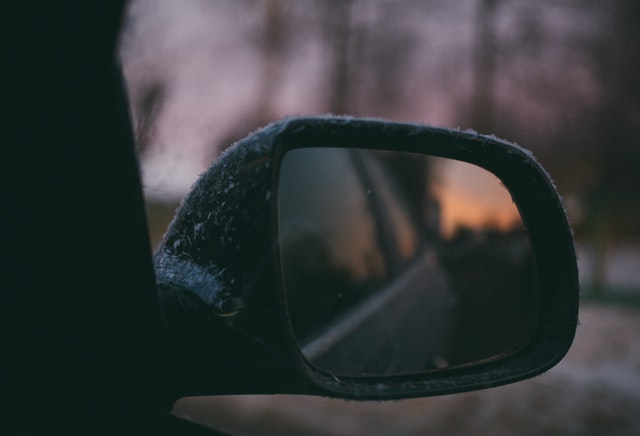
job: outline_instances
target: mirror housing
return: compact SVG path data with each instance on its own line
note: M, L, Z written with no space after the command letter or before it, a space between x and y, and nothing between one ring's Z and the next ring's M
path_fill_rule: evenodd
M250 393L287 393L321 395L364 400L379 400L438 395L492 387L532 377L554 366L568 351L575 332L578 310L578 276L572 236L561 202L549 176L528 151L502 140L473 132L348 117L311 117L286 119L269 125L235 144L198 180L178 211L155 255L155 262L159 295L168 333L168 356L174 396ZM514 352L498 358L440 370L410 374L371 376L341 376L316 368L305 359L292 328L282 277L277 223L278 213L277 200L280 166L286 153L294 148L332 147L402 151L457 160L478 166L495 175L511 194L528 232L537 276L537 317L528 342Z

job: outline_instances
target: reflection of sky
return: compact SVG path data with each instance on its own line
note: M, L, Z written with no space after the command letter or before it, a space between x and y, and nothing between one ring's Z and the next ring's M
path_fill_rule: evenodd
M435 159L438 170L438 182L435 189L441 208L442 232L449 237L458 226L477 228L490 225L503 229L511 228L519 219L519 214L508 192L497 177L481 168L462 162L445 159Z

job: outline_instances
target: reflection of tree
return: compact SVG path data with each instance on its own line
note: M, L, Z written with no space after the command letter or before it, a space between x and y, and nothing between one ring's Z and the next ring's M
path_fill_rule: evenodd
M525 341L534 320L535 296L532 257L524 231L516 228L509 231L503 231L493 228L477 230L464 227L459 227L452 238L444 243L441 249L441 262L448 274L454 292L458 297L456 329L454 333L454 350L452 356L453 363L465 363L490 357L521 345Z
M289 229L282 239L281 245L283 276L284 284L287 295L289 310L294 329L299 338L304 338L334 318L350 305L355 296L352 291L354 279L346 268L339 263L323 236L308 226L293 229Z

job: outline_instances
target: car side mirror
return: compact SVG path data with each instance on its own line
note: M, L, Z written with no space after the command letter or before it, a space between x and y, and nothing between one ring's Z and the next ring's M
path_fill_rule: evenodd
M293 331L305 358L317 368L336 375L371 376L410 374L455 367L504 357L527 345L536 323L538 293L533 253L526 228L509 193L496 177L479 167L455 160L419 154L385 150L325 147L293 149L284 155L279 171L277 228L283 284Z
M578 293L577 269L572 237L560 200L547 174L526 150L496 138L427 126L338 117L290 118L268 126L234 145L197 183L184 201L155 255L158 289L167 326L175 396L228 393L303 393L359 399L386 399L445 394L505 384L537 375L555 365L567 353L577 325Z

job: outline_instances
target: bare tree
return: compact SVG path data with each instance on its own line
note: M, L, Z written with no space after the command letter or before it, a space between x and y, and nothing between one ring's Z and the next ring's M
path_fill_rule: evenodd
M474 129L486 133L493 133L495 128L494 123L494 95L497 42L495 26L495 18L498 0L480 0L477 5L476 18L476 31L475 46L472 53L474 62L474 91L472 99L471 118L471 125Z
M250 132L274 120L276 111L274 107L277 97L288 54L290 33L288 5L289 0L269 0L260 5L265 9L263 9L262 21L263 25L255 42L258 53L260 75L258 79L258 86L255 104L247 108L244 115L235 122L213 149L215 155L245 136ZM210 160L209 156L205 159Z
M638 24L640 17L640 4L632 0L608 3L605 12L606 31L602 33L602 39L593 52L595 64L602 88L601 97L596 113L595 137L597 141L593 168L596 183L587 194L588 220L587 230L595 244L597 257L594 270L595 293L603 293L605 281L605 267L613 241L640 237L640 173L637 168L640 163L640 60L640 31Z
M156 132L157 122L165 101L167 92L165 84L161 80L156 80L144 84L134 98L133 106L136 142L138 150L141 155L148 151L153 144Z
M329 47L330 54L328 67L330 80L330 86L327 105L330 112L336 114L346 114L351 112L351 68L353 64L349 61L352 54L352 16L353 0L328 0L322 4L323 14L323 22L325 34Z
M351 0L330 0L322 3L320 10L322 17L322 38L327 48L327 74L329 78L327 88L327 110L333 113L372 116L392 116L396 107L402 103L406 86L409 81L405 76L409 70L408 66L416 53L416 38L411 27L407 25L407 13L403 8L407 6L416 11L416 5L409 1L389 3Z
M262 125L272 121L273 104L275 100L285 61L287 18L284 4L287 0L268 0L264 6L264 26L260 57L261 57L261 73L258 91L255 119L258 125Z

